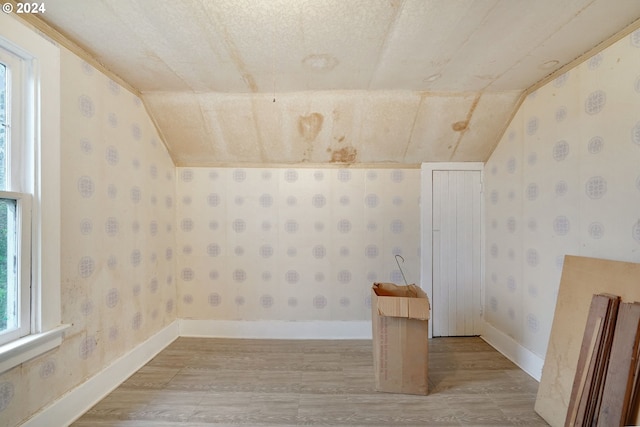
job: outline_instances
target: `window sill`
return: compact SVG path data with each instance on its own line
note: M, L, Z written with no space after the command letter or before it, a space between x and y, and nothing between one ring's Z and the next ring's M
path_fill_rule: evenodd
M61 344L64 331L72 325L64 324L45 332L30 335L7 344L0 346L0 375L10 369L59 346Z

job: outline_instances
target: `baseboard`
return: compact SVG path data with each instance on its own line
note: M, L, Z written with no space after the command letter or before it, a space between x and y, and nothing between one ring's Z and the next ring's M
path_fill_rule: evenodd
M484 321L484 332L481 336L481 338L518 366L524 371L539 382L540 381L544 359L521 345L508 335L489 324Z
M372 329L370 321L228 321L180 319L180 336L195 337L242 338L283 339L372 339Z
M33 427L68 426L133 374L178 337L179 329L178 320L174 322L157 333L118 359L101 371L28 419L22 426Z

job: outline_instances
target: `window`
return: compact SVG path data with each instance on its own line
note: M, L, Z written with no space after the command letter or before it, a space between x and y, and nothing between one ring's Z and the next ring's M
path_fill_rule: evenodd
M29 161L33 157L25 140L26 135L24 118L29 114L23 110L26 92L24 69L22 61L4 49L0 49L0 345L31 334L31 309L32 305L31 290L31 196L33 189L27 184L30 180L26 179L33 169Z
M27 26L15 14L0 14L0 374L59 345L64 331L69 325L61 325L60 288L60 50L55 44Z
M31 308L32 304L31 291L31 277L30 273L31 259L30 242L31 238L30 195L20 193L0 192L0 344L6 343L27 335L31 334Z

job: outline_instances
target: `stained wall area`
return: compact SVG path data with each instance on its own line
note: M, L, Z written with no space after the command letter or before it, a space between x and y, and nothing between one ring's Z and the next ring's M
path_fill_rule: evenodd
M370 288L374 281L404 283L394 255L401 255L405 262L398 259L408 282L419 283L419 209L420 169L347 168L177 168L177 208L176 249L179 301L178 314L179 318L207 320L366 320L370 318Z
M569 254L635 262L640 262L640 127L638 115L640 99L640 33L636 31L533 93L526 99L485 167L486 243L486 321L544 359L552 321L564 255Z
M61 47L61 103L62 185L61 262L62 322L73 325L66 331L62 346L0 375L0 425L16 425L98 372L176 319L176 286L173 249L175 244L174 215L175 209L174 166L139 98L129 92L65 49Z

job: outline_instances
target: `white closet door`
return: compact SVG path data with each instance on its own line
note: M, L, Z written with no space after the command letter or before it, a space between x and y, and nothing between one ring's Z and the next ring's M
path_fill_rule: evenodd
M473 170L434 170L432 177L432 282L433 289L432 308L433 336L461 336L478 335L480 331L481 303L481 172Z

